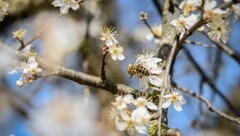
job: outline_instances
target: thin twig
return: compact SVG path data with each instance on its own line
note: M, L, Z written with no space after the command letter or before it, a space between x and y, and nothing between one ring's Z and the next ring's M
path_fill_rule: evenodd
M175 84L174 85L176 88L184 93L188 94L196 98L206 104L206 105L211 112L214 112L219 116L231 122L233 122L237 124L240 124L240 119L235 117L233 117L221 111L212 105L209 100L202 96L197 94L190 90L182 87Z
M70 69L66 68L62 66L56 65L43 60L39 57L37 57L37 62L38 62L40 67L48 72L48 74L43 76L44 77L49 76L55 76L60 77L73 81L82 85L86 85L94 87L105 90L113 94L115 94L119 92L124 93L131 93L138 92L137 90L131 87L121 84L117 84L112 81L108 80L105 80L103 84L103 82L100 77L95 76L84 73ZM17 51L7 46L0 45L0 49L5 51L12 55L17 57L19 60L24 59L26 59L28 56L20 51Z
M160 37L154 33L153 29L152 28L148 22L147 20L143 20L144 23L148 28L155 38L159 39Z
M220 49L226 53L235 60L236 60L237 63L240 64L240 54L238 54L232 49L227 45L222 43L222 42L213 41Z
M200 42L190 41L191 40L186 40L185 43L195 45L204 47L209 48L215 48L217 46L213 45L208 45Z
M161 134L161 125L162 121L161 123L162 117L162 109L163 97L165 94L166 89L170 89L171 87L171 82L168 81L172 79L170 79L171 74L170 76L170 69L171 71L173 57L175 53L177 44L177 41L175 44L174 43L170 53L169 58L168 58L165 72L164 81L164 89L161 90L161 93L159 97L159 101L158 106L159 108L158 113L159 115L158 124L159 122L158 127L158 133Z
M105 66L106 64L105 59L107 55L107 53L104 53L102 59L101 72L101 77L102 81L106 80L106 73Z
M187 48L183 48L183 51L186 56L191 64L192 64L197 71L201 76L204 81L209 84L209 85L213 90L215 92L220 96L235 115L238 116L240 115L239 111L235 108L222 92L216 87L212 80L208 77L197 63L192 56L190 52Z

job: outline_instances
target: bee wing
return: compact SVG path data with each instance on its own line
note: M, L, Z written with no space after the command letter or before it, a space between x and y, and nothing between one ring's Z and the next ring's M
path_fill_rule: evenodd
M149 86L148 85L148 78L147 77L143 77L139 79L139 86L142 88L140 89L147 90Z
M160 78L160 77L153 75L151 76L148 77L148 78L151 84L152 84L157 87L160 87L162 84L163 83L163 79Z
M151 69L150 73L151 71L151 74L158 74L162 73L162 69L160 68L154 68L156 69Z

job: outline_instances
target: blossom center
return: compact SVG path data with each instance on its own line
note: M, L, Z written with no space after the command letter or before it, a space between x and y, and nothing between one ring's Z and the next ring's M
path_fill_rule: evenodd
M135 125L135 121L131 119L128 123L129 128L130 127L133 127Z
M196 10L195 6L192 4L186 4L184 8L184 10L188 13Z
M65 0L65 2L69 4L72 3L72 0Z
M140 106L138 107L144 107L146 105L145 102L146 101L139 101L138 105Z
M222 27L219 26L215 29L219 32L223 31L222 30Z
M178 101L178 95L172 95L171 100L174 102Z
M186 22L184 20L180 20L179 19L178 24L180 27L184 27Z
M120 54L120 52L118 48L116 48L113 50L113 54Z

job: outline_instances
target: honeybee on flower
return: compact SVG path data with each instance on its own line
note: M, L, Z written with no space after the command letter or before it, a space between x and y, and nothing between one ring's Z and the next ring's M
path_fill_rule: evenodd
M137 55L137 57L134 63L129 65L128 69L128 73L132 76L137 76L139 79L139 83L140 87L144 90L147 90L149 87L149 83L154 86L159 87L162 85L163 79L162 80L159 76L160 73L162 73L162 68L158 66L158 63L162 61L160 58L156 58L152 56L154 56L154 53L152 53L144 52L143 54L139 55Z

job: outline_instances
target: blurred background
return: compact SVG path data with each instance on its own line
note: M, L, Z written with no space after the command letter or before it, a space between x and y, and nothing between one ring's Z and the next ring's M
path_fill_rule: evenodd
M51 77L40 79L31 84L25 85L20 88L15 84L21 75L7 73L13 69L14 60L6 52L0 51L0 78L1 82L0 87L0 136L64 136L68 135L75 136L90 136L101 135L114 136L127 135L116 131L113 120L109 121L109 112L111 107L110 103L114 101L114 96L106 91L95 88L84 86L68 80L55 77ZM100 36L99 31L102 26L114 26L120 35L119 40L120 44L125 48L125 60L120 62L115 62L107 57L107 77L115 82L124 84L139 88L137 78L130 79L127 70L128 64L132 63L136 54L141 54L143 49L153 51L159 48L154 41L149 41L146 37L150 32L144 24L138 19L141 11L148 13L148 17L149 23L153 26L159 26L161 23L161 17L158 12L153 0L85 0L78 11L71 11L66 15L60 18L45 31L39 39L35 40L32 44L41 57L55 63L83 72L97 76L100 76L100 72L103 42L99 40ZM186 47L189 50L190 54L208 78L213 82L215 87L210 86L199 72L184 53L180 52L174 67L174 81L187 88L192 89L208 98L215 106L232 116L240 116L240 65L234 60L217 48L208 48L187 44ZM29 40L44 26L59 16L59 8L54 8L51 4L52 0L7 0L10 5L8 13L3 22L0 22L0 43L16 49L21 45L13 38L12 32L21 29L28 30L25 39ZM169 127L179 129L183 136L236 136L240 134L240 127L221 118L210 112L206 107L190 96L184 95L187 100L187 104L183 108L183 112L177 112L171 107L169 110ZM232 28L228 45L240 55L240 29L239 20L234 21L232 16L230 20ZM214 45L204 34L196 32L190 39L194 41L210 45ZM229 106L216 92L216 89L222 93L236 110L233 112ZM219 5L223 1L218 1Z

